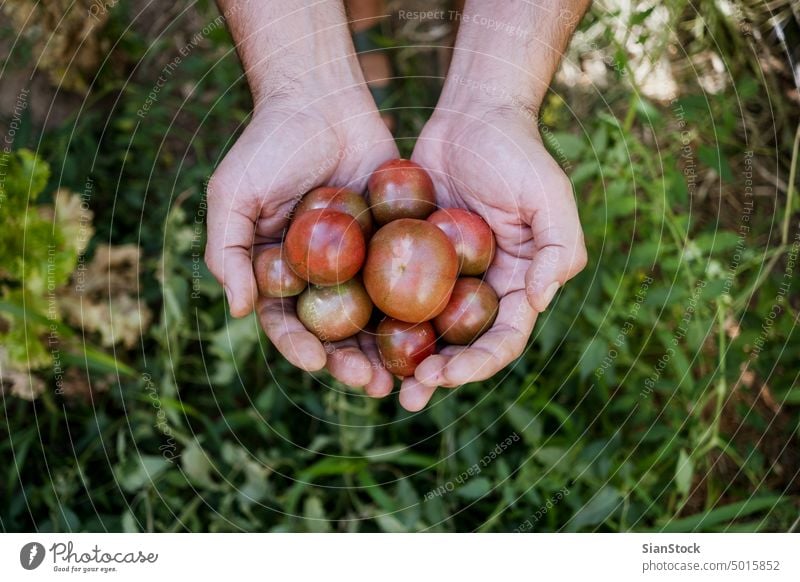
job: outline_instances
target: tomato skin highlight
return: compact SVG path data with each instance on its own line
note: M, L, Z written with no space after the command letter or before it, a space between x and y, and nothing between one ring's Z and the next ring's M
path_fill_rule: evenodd
M354 218L347 214L327 209L314 209L303 213L292 222L287 232L284 243L284 255L293 271L301 278L314 284L323 286L341 283L350 279L357 274L364 262L366 247L362 231Z
M447 306L433 321L435 329L446 342L452 345L468 345L473 342L492 326L497 316L499 308L499 300L494 290L486 283L477 278L469 277L459 278L456 283L450 300Z
M487 271L494 257L496 249L496 244L494 235L487 223L479 215L464 209L456 208L438 209L426 219L437 226L446 234L453 244L459 257L460 275L479 275Z
M436 210L435 192L432 180L426 171L416 163L406 159L397 159L385 163L373 172L368 181L369 202L372 213L376 221L382 225L401 218L424 219Z
M309 286L297 300L297 315L305 327L322 341L339 341L355 335L367 325L372 313L373 305L361 282L356 278L334 286Z
M430 322L414 323L408 323L387 317L378 324L376 331L376 341L383 365L390 373L402 377L412 376L417 366L429 356L434 354L436 349L436 334Z
M301 293L307 285L306 281L296 275L287 262L285 258L281 247L270 247L257 252L253 260L253 267L260 296L264 297L281 298L295 296Z
M368 240L374 230L373 219L365 198L354 191L349 189L324 186L313 189L306 194L294 209L294 219L310 210L326 208L347 214L355 218L359 224L365 239Z
M458 270L458 259L452 243L440 229L426 221L414 219L399 219L384 226L377 231L370 241L363 271L364 284L374 304L383 312L393 318L412 323L418 323L432 319L445 308L456 281Z

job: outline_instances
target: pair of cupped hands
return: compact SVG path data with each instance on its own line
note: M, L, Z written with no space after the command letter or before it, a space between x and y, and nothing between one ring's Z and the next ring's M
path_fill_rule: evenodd
M363 82L333 87L297 87L258 101L250 123L211 177L208 189L208 231L206 261L211 272L223 284L232 316L243 317L255 309L270 341L296 367L311 372L325 369L342 383L363 389L367 395L380 399L393 391L393 377L381 364L373 335L367 333L325 346L296 319L293 299L259 298L252 265L253 248L280 244L293 208L305 192L322 185L342 186L364 193L370 173L385 161L400 157L395 143ZM528 109L476 99L447 98L443 96L417 141L411 158L427 170L434 182L439 207L462 207L477 213L491 226L497 241L497 254L485 277L501 299L495 325L470 346L450 346L420 363L414 376L403 379L399 394L400 405L413 412L425 407L437 387L451 388L492 377L524 352L538 314L547 308L559 287L586 266L586 252L570 181L545 148Z

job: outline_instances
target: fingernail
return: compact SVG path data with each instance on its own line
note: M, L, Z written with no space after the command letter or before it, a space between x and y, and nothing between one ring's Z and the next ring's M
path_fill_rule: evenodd
M224 288L229 305L232 306L232 301L233 297L231 291L227 285L225 285Z
M542 311L546 310L549 305L554 297L559 287L559 282L554 282L545 290L542 298L544 303Z

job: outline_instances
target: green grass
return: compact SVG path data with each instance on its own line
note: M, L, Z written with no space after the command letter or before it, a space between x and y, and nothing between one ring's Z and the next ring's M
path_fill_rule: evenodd
M250 101L226 32L218 29L178 67L144 121L137 114L161 69L177 54L172 40L215 19L211 6L190 7L159 40L127 28L129 6L121 2L104 34L120 43L98 75L84 110L45 132L33 126L26 141L53 168L46 196L59 185L80 192L92 176L95 235L89 252L101 243L137 243L144 251L139 293L156 317L137 348L96 355L89 377L110 386L89 403L66 401L49 389L33 404L4 394L0 427L0 464L10 467L0 483L0 530L18 531L512 531L530 524L529 531L785 531L797 525L800 496L798 348L798 204L790 186L796 179L798 118L779 75L763 75L757 54L743 58L737 24L717 11L704 29L691 26L697 15L682 2L670 2L670 27L630 28L631 34L664 35L662 46L677 41L691 55L714 49L728 67L726 87L714 95L703 91L696 77L680 78L680 100L672 104L650 101L633 82L622 39L613 31L618 16L595 6L581 28L600 32L598 46L618 67L602 92L556 85L541 114L554 148L565 152L583 221L591 264L563 290L539 321L525 355L492 380L438 393L429 407L417 415L401 410L395 397L376 402L321 375L302 375L281 358L252 319L228 319L219 288L202 265L195 294L191 285L202 246L194 222L204 214L204 182L247 119ZM399 138L406 155L435 101L440 81L432 77L429 51L393 50L402 79L397 86ZM747 160L757 187L752 214L745 213ZM688 58L680 49L674 56L676 70L686 70ZM70 365L85 377L87 366L78 357ZM52 385L52 369L38 372Z

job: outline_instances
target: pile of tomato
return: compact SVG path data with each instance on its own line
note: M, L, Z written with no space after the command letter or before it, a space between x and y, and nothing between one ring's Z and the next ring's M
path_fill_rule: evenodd
M281 246L264 249L254 256L254 267L260 295L280 298L297 296L296 314L306 328L324 342L337 342L365 330L375 334L381 360L388 371L400 377L412 376L417 365L443 345L470 345L491 326L497 315L499 301L495 291L479 277L488 269L494 257L496 244L491 228L476 214L460 208L436 209L433 181L424 169L412 161L400 159L385 163L369 177L368 199L347 188L321 187L308 192L297 205Z

